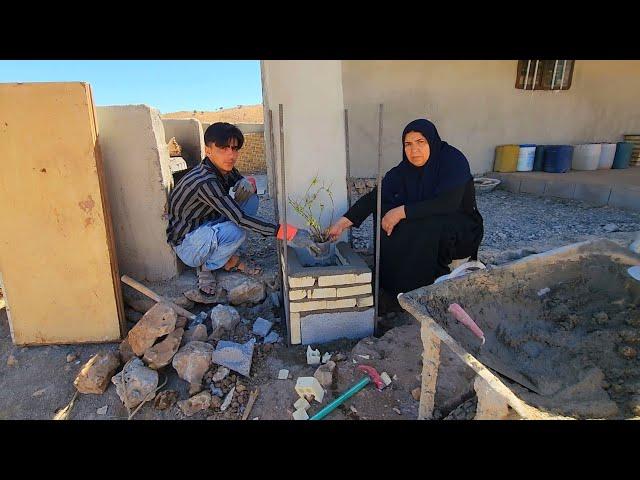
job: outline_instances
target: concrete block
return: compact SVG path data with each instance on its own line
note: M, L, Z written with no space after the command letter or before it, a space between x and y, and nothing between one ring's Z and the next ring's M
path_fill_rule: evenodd
M289 299L293 301L300 300L301 300L307 297L307 290L290 290L289 293Z
M331 298L337 297L336 288L316 288L308 291L308 298L316 299Z
M294 302L290 302L290 312L296 313L301 312L317 310L323 310L327 308L327 301L323 300L316 300L318 301Z
M370 272L365 272L367 273L357 274L356 276L355 283L371 283L372 279L372 273Z
M100 148L103 161L113 223L120 274L126 274L138 280L160 281L170 279L179 273L176 254L166 241L167 220L165 214L169 191L173 184L169 155L159 111L144 105L100 107L96 108Z
M392 381L387 372L382 372L380 375L381 378L385 385L385 386L389 386L392 382Z
M288 379L289 371L290 370L284 369L280 369L278 375L278 379L282 380L287 379Z
M290 315L290 328L291 344L301 344L301 319L299 313L291 312Z
M544 195L545 187L546 183L544 180L532 178L524 178L521 182L520 189L520 193L527 193L541 196Z
M364 307L373 306L374 301L373 296L367 296L369 297L358 298L357 301L357 307L359 308Z
M374 329L374 308L362 311L334 312L330 313L310 314L304 317L300 324L301 344L320 344L341 338L358 339L373 335Z
M356 282L356 274L342 274L340 275L325 275L318 277L318 284L320 287L338 285L345 285L352 284Z
M252 333L262 337L266 337L273 325L273 323L259 316L253 324Z
M306 398L300 397L293 405L296 410L306 410L311 407L310 406L309 402L305 399Z
M294 411L292 415L294 420L307 420L309 419L309 415L307 414L306 410L302 409L297 409L299 410Z
M293 277L289 276L289 284L290 288L299 288L310 287L314 286L315 282L315 278L311 276L297 277Z
M290 247L288 247L289 277L292 278L309 277L307 276L317 277L329 275L350 274L358 275L372 272L364 261L349 245L344 242L339 242L336 247L341 256L347 261L346 265L325 266L317 267L304 267L300 262L295 251ZM334 286L332 285L319 285L322 286Z
M372 292L371 284L367 284L363 285L348 287L337 288L337 297L346 297L351 296L371 294Z
M611 192L611 186L601 185L577 184L574 193L574 199L578 200L597 206L607 205Z
M307 363L309 365L316 365L320 364L321 360L320 350L316 349L315 350L311 349L311 346L308 346L306 353Z
M609 199L609 205L617 207L640 211L640 187L628 185L614 185L612 189L611 195Z
M550 197L562 198L567 199L573 199L576 186L576 184L568 182L548 180L547 183L544 195Z
M305 396L313 396L315 401L322 403L324 396L324 390L318 381L315 377L299 377L296 382L295 389L299 396L304 399Z
M349 299L345 299L329 301L330 300L326 301L325 309L337 309L352 308L356 306L357 302L355 298L351 298Z

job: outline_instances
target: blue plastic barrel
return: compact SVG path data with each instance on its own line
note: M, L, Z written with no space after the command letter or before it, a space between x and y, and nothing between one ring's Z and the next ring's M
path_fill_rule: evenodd
M616 151L611 169L624 169L629 167L631 157L634 144L627 142L618 142L616 145Z
M545 145L537 145L535 153L533 169L533 171L543 171L544 151Z
M551 173L563 173L569 171L571 167L573 152L573 145L547 145L544 149L543 171Z

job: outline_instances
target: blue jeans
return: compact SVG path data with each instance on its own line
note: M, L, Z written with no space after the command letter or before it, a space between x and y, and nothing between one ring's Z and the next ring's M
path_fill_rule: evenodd
M207 222L186 235L180 245L173 247L179 258L187 265L193 267L203 266L206 270L215 270L223 267L246 239L246 231L225 216L221 216L219 219ZM250 216L256 216L259 205L258 195L254 194L244 202L239 204L243 212Z

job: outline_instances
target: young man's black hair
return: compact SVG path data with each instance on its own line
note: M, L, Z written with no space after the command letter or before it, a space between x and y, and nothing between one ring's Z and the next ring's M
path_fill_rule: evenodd
M218 148L222 148L228 146L232 138L236 139L238 143L237 147L238 151L243 145L244 141L244 136L238 127L226 122L217 122L210 125L205 131L204 136L205 145L211 146L209 144L214 143Z

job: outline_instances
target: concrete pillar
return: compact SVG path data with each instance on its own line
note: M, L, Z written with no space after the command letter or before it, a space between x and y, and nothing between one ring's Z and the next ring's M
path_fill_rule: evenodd
M165 142L166 144L173 136L182 148L183 154L188 167L190 168L198 164L205 157L204 133L200 121L194 118L188 119L162 119L165 135Z
M344 121L344 105L342 89L342 72L341 61L262 61L263 101L266 118L270 107L273 113L273 130L276 166L279 213L282 221L283 209L286 203L288 222L297 226L307 228L305 222L284 199L281 193L280 140L278 104L283 104L284 114L284 141L286 184L287 197L302 198L316 173L320 181L331 186L335 207L334 220L345 213L347 204ZM326 201L322 221L324 226L330 226L330 202ZM271 152L268 126L265 121L265 144L269 160ZM319 215L319 205L315 205L314 215Z
M423 345L423 361L422 378L420 402L419 406L418 419L430 420L433 416L437 379L440 363L440 351L441 341L429 327L426 322L421 322L421 337Z
M174 185L169 165L169 156L162 123L158 110L142 105L97 107L99 141L102 155L114 229L120 274L126 274L137 280L166 280L178 274L178 265L175 253L166 241L168 191Z

